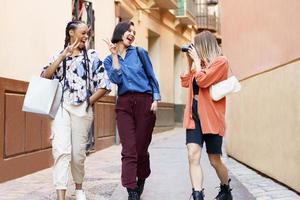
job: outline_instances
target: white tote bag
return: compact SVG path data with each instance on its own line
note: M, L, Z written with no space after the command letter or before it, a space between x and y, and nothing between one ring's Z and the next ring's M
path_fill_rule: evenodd
M232 76L227 79L218 83L214 84L215 85L210 86L209 91L211 98L215 101L217 101L221 99L227 95L231 93L233 93L237 92L241 90L241 86L238 80L235 76Z
M59 106L61 102L62 94L62 87L58 79L54 79L52 80L40 77L32 77L32 78L29 84L25 97L22 110L26 112L30 112L45 115L47 115L53 118L54 118L58 110Z

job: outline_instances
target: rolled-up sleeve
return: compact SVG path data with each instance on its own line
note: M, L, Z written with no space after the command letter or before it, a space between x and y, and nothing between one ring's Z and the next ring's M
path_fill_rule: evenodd
M190 84L192 75L191 74L191 73L187 74L181 74L180 76L181 82L181 86L185 88L188 88Z
M122 81L122 71L120 67L120 69L116 69L112 67L112 60L111 56L109 56L105 58L104 62L104 66L107 73L108 77L110 80L112 82L116 84L120 84Z
M227 73L228 69L228 62L226 58L220 58L212 63L210 67L207 69L202 70L198 72L196 72L195 77L196 81L198 86L202 88L207 88L216 83L220 81L223 75Z
M107 90L107 95L111 90L111 84L106 71L103 65L102 66L102 61L97 57L96 57L93 63L92 69L93 71L93 75L92 79L95 91L99 89L103 89Z
M52 76L51 79L61 79L63 75L63 70L62 63L59 64L59 65ZM56 62L54 61L58 58L59 54L51 57L50 57L47 65L43 67L43 69L40 76L44 76L43 75L47 68L49 68L53 62Z

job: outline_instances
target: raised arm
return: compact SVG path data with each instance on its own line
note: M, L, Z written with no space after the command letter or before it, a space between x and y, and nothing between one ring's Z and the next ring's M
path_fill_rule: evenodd
M224 57L220 57L215 60L208 69L203 69L200 71L196 72L195 77L197 83L199 87L204 88L206 88L220 81L224 74L227 74L228 68L228 62L226 58Z

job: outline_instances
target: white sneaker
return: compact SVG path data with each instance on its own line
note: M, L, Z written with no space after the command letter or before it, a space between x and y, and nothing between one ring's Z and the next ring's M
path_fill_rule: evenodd
M75 190L76 192L76 200L86 200L86 196L84 191L82 190Z

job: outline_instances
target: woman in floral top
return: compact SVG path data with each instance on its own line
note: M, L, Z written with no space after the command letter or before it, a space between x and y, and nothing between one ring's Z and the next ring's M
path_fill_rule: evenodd
M109 92L111 89L110 83L105 70L95 50L86 50L85 44L88 39L88 27L84 22L78 21L72 21L67 24L64 50L57 55L52 57L49 64L44 69L42 73L42 77L52 79L59 79L63 87L63 96L62 103L54 119L51 124L51 134L54 163L53 181L57 191L57 196L59 200L64 200L68 182L69 166L71 167L71 171L76 188L76 200L86 200L85 194L82 188L82 184L84 176L84 162L86 157L85 150L88 135L88 131L91 125L93 118L93 114L92 105L100 98Z

